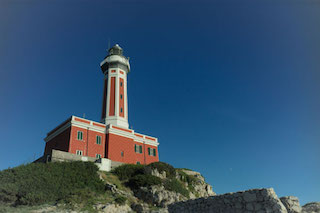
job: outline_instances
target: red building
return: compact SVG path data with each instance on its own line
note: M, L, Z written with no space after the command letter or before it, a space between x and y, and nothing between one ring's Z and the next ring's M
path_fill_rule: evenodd
M79 155L97 158L106 158L112 161L135 164L148 164L154 162L159 161L158 145L159 145L157 138L134 132L134 130L129 129L128 118L127 87L127 75L130 71L130 67L129 60L123 54L123 49L117 45L109 49L109 53L101 63L101 69L104 75L104 84L102 110L101 123L74 116L72 116L57 127L48 133L45 139L46 143L44 155L47 160L50 156L53 149Z

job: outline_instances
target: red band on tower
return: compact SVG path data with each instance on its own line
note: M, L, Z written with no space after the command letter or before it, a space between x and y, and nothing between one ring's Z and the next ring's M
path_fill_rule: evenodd
M121 78L119 78L119 86L120 84L119 91L120 91L119 94L120 92L119 97L119 116L124 117L124 80Z
M114 116L115 114L115 77L111 77L110 93L110 103L109 116Z

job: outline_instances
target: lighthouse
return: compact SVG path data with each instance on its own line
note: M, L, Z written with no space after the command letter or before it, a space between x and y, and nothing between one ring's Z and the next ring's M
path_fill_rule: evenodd
M129 129L128 118L127 76L130 71L130 66L128 58L123 55L123 49L117 44L108 50L107 57L99 64L103 74L103 81L104 83L102 101L102 112L100 122L95 121L79 117L73 115L59 125L47 134L45 139L46 144L43 159L50 161L76 160L110 162L108 169L110 169L117 165L125 163L136 164L147 164L159 161L158 145L159 146L158 138L140 133L138 133L132 129Z
M101 122L106 124L106 125L110 124L126 128L129 128L128 119L128 112L127 89L127 76L130 71L129 59L123 55L123 49L117 44L108 50L108 54L105 58L100 64L101 69L104 75L104 85L103 96L102 111Z

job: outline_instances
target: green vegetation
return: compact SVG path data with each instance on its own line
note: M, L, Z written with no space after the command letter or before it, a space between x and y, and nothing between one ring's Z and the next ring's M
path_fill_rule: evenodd
M134 189L138 189L140 187L148 187L154 185L160 185L162 182L162 180L158 177L148 174L140 174L133 177L129 180L127 184L130 188Z
M142 165L125 164L115 168L113 171L114 174L118 176L119 179L123 181L124 180L128 180L133 177L140 174L144 174L144 167L146 166Z
M64 162L62 163L36 164L36 163L24 165L12 169L8 169L0 172L0 203L5 203L15 205L37 205L73 197L75 195L82 199L82 198L87 199L87 196L95 196L102 193L104 190L104 185L97 175L98 168L93 163L85 162L74 162L68 163Z
M176 170L180 177L181 181L187 183L189 191L190 190L196 197L200 196L198 194L198 192L196 192L193 186L195 182L199 180L195 177L191 175L186 174L183 170L186 170L184 169L178 169Z
M115 198L115 202L120 205L124 205L126 202L127 198L122 196L119 196Z
M127 186L133 190L137 189L140 187L147 187L155 185L164 185L165 189L179 193L185 197L189 198L189 191L195 191L192 185L196 180L196 178L187 174L181 170L177 170L169 164L162 162L155 162L148 165L131 165L127 164L119 166L112 171L113 174L117 175L120 180ZM150 169L157 169L160 173L165 172L167 179L162 179L158 177L152 175L147 172ZM181 181L176 179L176 175L177 171L181 177ZM187 181L188 185L188 188L182 183Z
M168 178L175 178L176 174L176 171L174 167L166 163L162 162L156 162L152 163L146 166L149 167L152 169L157 169L161 174L163 171L166 172L167 179Z
M173 191L179 193L184 196L188 198L189 198L189 192L183 185L179 180L175 179L167 179L164 184L165 188L168 190Z
M192 186L198 179L187 174L180 169L176 169L167 163L159 162L152 163L148 165L139 165L125 164L116 168L111 172L99 172L97 167L94 163L76 161L78 162L59 162L43 164L41 163L35 163L19 166L15 168L0 171L0 212L11 211L11 207L26 206L22 208L30 208L35 205L40 206L57 203L65 208L91 212L98 211L92 208L96 203L116 203L120 205L128 204L129 205L136 201L133 196L125 196L132 194L131 190L136 190L142 187L148 187L158 185L163 185L165 189L179 193L189 199L189 191L197 194ZM157 169L160 173L165 172L167 177L163 179L149 174L152 169ZM110 189L110 184L115 186L116 191ZM177 173L180 178L176 179ZM120 194L117 190L123 191Z
M187 174L183 171L181 169L177 169L177 172L180 176L182 181L188 183L190 185L191 185L197 181L197 178L193 176Z

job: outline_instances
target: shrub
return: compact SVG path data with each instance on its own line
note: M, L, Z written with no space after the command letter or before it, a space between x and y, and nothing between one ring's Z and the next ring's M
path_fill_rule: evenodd
M164 171L166 172L167 179L168 178L174 178L176 176L176 172L174 167L166 163L162 162L156 162L152 163L146 166L149 167L152 169L157 169L160 173Z
M126 202L127 198L122 196L119 196L115 198L115 202L120 205L124 205Z
M35 163L24 165L11 169L4 170L0 172L0 202L17 205L30 205L41 204L59 200L63 200L79 192L79 190L85 190L87 189L95 193L102 193L104 189L104 184L99 178L97 174L98 169L97 166L90 162L58 162L56 163L51 163L45 164Z
M188 198L189 198L189 191L183 186L181 182L175 179L171 179L170 181L169 179L167 180L166 181L164 185L167 190L173 191L179 193L184 196Z
M146 187L154 185L160 185L162 182L162 180L158 177L148 174L139 174L130 179L127 185L132 189L136 189L140 187Z
M135 176L140 174L144 174L144 167L145 166L141 165L125 164L120 166L119 166L114 169L113 172L114 174L118 176L120 180L127 180Z

